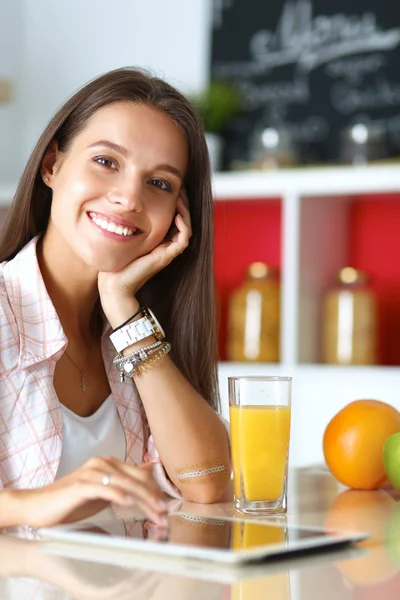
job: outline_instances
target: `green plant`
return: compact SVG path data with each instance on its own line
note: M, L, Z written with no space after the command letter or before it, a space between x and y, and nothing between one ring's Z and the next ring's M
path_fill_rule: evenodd
M206 132L219 134L223 128L242 108L242 97L240 91L232 84L226 81L216 80L212 80L207 88L201 93L192 96L191 100L198 110L203 120L204 128Z

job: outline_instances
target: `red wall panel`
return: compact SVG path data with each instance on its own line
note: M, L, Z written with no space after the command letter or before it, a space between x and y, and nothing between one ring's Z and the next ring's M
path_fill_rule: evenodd
M225 359L226 321L226 312L228 299L231 291L243 281L248 265L255 261L263 261L274 266L280 266L281 260L281 204L279 200L269 200L218 201L214 203L215 211L215 272L219 309L219 350L221 359Z
M366 271L371 277L371 287L378 294L379 308L380 352L380 363L387 365L400 365L400 194L368 197L357 197L350 209L349 264L355 267Z

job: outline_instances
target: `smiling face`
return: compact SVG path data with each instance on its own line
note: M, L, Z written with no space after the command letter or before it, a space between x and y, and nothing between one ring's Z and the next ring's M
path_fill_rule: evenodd
M166 113L150 106L126 102L120 102L108 105L98 110L89 120L84 128L73 140L67 152L56 154L55 163L51 151L46 155L42 167L42 174L50 179L47 184L53 189L53 195L50 218L44 242L54 252L71 252L94 271L118 271L137 258L150 252L163 241L173 221L177 202L187 167L187 144L185 135Z

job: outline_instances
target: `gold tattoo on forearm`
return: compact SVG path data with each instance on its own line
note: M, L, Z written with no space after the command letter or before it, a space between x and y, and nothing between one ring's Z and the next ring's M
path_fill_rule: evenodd
M212 479L218 478L225 475L226 471L226 468L222 460L216 460L207 462L200 464L190 465L186 467L176 470L178 480L183 484L186 483L208 483Z

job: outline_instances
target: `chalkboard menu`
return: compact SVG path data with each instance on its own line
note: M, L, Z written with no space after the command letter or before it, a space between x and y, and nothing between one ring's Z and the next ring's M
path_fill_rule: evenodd
M311 161L339 161L344 130L358 123L365 123L373 130L383 132L388 154L400 154L400 3L393 0L214 0L212 58L212 76L232 80L242 89L245 101L244 113L230 132L233 152L244 157L248 151L246 143L258 124L264 123L266 127L284 128L304 156L309 155Z

